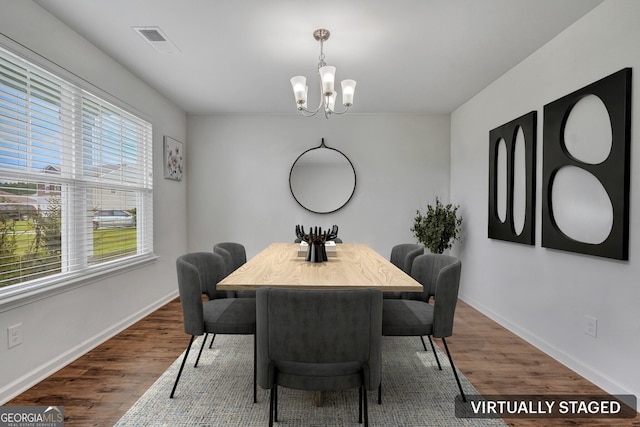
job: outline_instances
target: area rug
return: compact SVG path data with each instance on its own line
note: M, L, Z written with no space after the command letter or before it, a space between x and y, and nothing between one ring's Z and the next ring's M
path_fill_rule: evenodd
M193 367L202 338L195 340L173 399L168 398L183 356L179 357L172 365L145 393L118 422L116 426L201 426L268 426L269 392L258 387L257 403L252 403L253 367L253 336L218 335L212 349L205 347L197 368ZM454 404L459 391L445 353L436 348L443 369L439 370L432 351L425 352L419 338L383 337L383 405L377 404L377 392L368 392L369 420L371 426L505 426L501 419L470 419L456 418ZM358 426L358 389L339 392L323 392L323 406L315 406L315 394L311 392L279 388L279 417L276 426ZM478 394L473 386L459 373L465 394Z

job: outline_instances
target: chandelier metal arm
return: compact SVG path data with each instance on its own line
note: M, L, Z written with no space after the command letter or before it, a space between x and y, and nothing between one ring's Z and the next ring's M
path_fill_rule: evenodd
M306 108L299 106L298 109L302 114L303 116L308 117L313 117L322 109L326 118L328 119L330 115L334 114L336 115L340 115L344 114L348 112L350 106L346 105L343 111L338 111L334 109L329 108L328 102L322 99L320 105L314 110L309 110ZM327 98L324 95L323 98Z
M319 98L321 99L320 100L318 106L315 110L310 110L303 106L303 104L298 104L298 110L306 117L312 117L316 115L321 109L324 105L326 110L326 104L325 97L324 95ZM322 92L322 85L320 81L320 89ZM326 117L326 112L325 115Z
M344 114L348 112L350 107L349 106L345 106L345 109L343 111L339 112L335 110L330 110L332 114L340 115Z
M320 108L319 108L314 111L307 110L307 109L303 107L299 107L298 109L304 117L312 117L316 115L320 110Z

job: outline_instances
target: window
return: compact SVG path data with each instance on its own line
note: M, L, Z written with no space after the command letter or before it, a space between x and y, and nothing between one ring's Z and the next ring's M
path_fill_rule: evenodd
M27 61L0 47L0 296L59 283L104 269L139 261L152 256L152 128L150 123L89 92L78 85L63 79Z

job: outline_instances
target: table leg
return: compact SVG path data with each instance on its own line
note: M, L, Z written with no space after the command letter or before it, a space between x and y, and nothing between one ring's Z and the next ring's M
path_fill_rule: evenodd
M316 391L315 394L315 403L316 407L322 407L323 405L323 398L322 391Z

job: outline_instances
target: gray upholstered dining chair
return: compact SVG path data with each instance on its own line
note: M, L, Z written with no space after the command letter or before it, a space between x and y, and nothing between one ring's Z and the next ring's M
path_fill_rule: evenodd
M228 256L221 251L227 251L229 258L224 261L228 263L228 270L227 274L231 273L241 266L246 263L247 260L245 247L242 244L233 242L222 242L214 245L213 249L215 253L220 253L224 258Z
M195 252L179 256L176 263L179 291L183 314L184 330L191 338L186 350L170 396L173 398L181 375L195 337L208 333L221 334L255 335L256 325L256 300L252 298L228 298L226 292L217 291L216 286L219 281L226 276L226 267L222 256L211 252ZM254 335L254 373L253 398L256 402L255 339ZM204 346L204 339L196 361L196 367ZM202 293L207 295L209 300L203 302Z
M402 270L407 274L410 275L413 261L416 257L424 253L424 247L418 244L405 243L393 246L390 255L390 262ZM385 292L382 298L400 298L403 294L400 292Z
M467 401L445 338L452 336L455 308L457 303L461 270L461 262L458 258L448 255L428 253L418 256L414 259L410 275L424 286L423 293L403 293L402 299L385 299L383 303L383 315L382 332L383 336L420 336L426 352L426 347L422 337L428 336L433 351L440 370L442 370L431 337L441 338L451 365L458 386L463 400ZM381 384L379 390L378 403L381 403ZM431 297L435 298L433 304L429 303Z
M413 261L418 255L422 255L424 252L424 248L419 244L406 243L402 244L399 244L392 247L390 258L390 262L405 272L405 273L410 275Z
M333 391L359 388L359 423L364 412L365 425L368 425L367 390L375 390L380 383L381 367L381 327L382 293L376 289L342 290L309 290L265 288L257 290L257 363L258 383L262 388L270 390L269 425L278 419L277 386L314 391Z
M247 262L246 252L245 248L242 244L233 242L222 242L214 245L213 250L214 252L220 255L225 259L225 263L227 267L227 275L233 272ZM255 291L249 290L245 291L235 291L234 296L239 297L255 298Z

